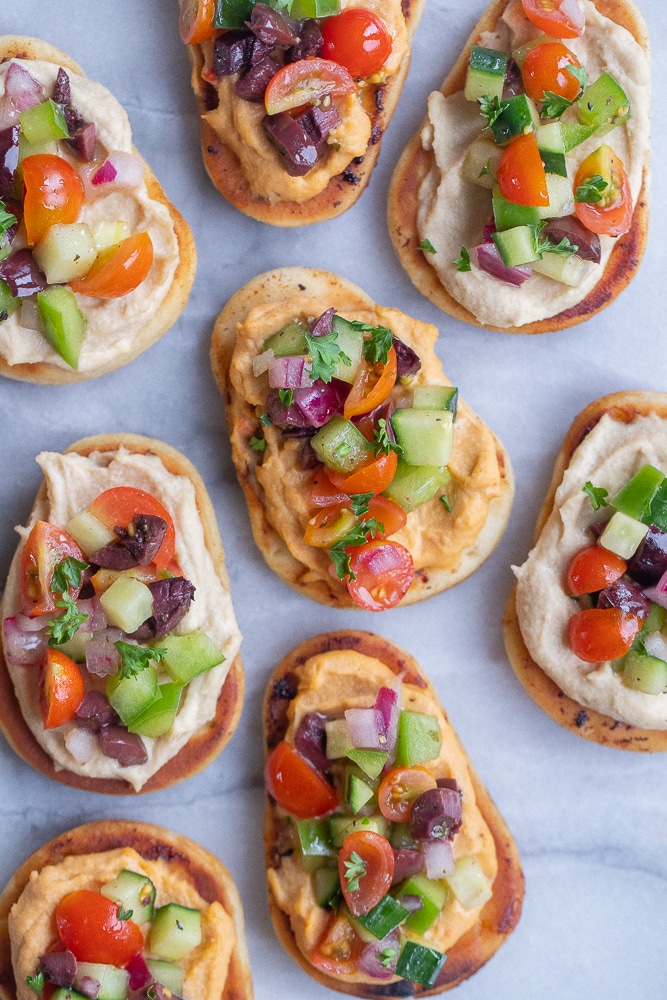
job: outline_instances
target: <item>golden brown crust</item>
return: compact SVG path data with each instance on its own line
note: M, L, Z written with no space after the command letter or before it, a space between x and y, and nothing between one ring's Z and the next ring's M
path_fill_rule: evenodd
M269 890L269 908L275 931L283 947L302 969L321 984L338 991L369 999L396 996L432 996L452 988L471 976L489 960L515 928L521 913L524 891L524 880L516 844L502 817L473 767L468 761L477 803L493 837L498 859L498 872L493 887L493 895L481 912L478 924L448 950L447 959L436 984L429 989L403 980L399 992L395 985L342 982L312 966L297 947L288 916L279 906ZM349 649L380 660L397 675L403 674L405 682L427 689L431 698L440 705L437 693L417 663L409 654L382 637L366 631L341 630L316 636L299 645L284 658L272 674L264 697L263 720L266 755L282 739L287 727L286 712L290 700L284 696L290 690L296 691L300 669L310 657L333 650ZM269 800L265 813L264 839L267 868L275 866L274 808Z
M564 694L531 658L523 640L517 617L515 584L509 595L503 617L503 630L505 647L513 669L530 696L556 722L585 739L599 744L636 752L656 752L667 751L667 731L645 729L625 723L584 707ZM574 420L568 431L557 457L551 482L537 520L534 536L536 542L547 519L553 509L555 494L576 448L605 414L617 422L630 423L640 416L654 413L667 420L667 394L642 391L628 391L607 395L590 403Z
M237 935L237 944L232 953L228 974L220 1000L252 1000L253 989L245 935L243 911L238 891L228 870L218 859L196 843L185 837L151 824L121 820L104 820L83 825L62 834L41 847L22 864L0 895L0 1000L16 1000L16 985L12 968L7 925L8 914L29 881L31 872L41 870L47 865L59 864L66 857L100 853L119 848L132 848L145 859L167 861L175 877L186 880L209 903L217 900L233 919Z
M232 736L240 718L244 693L244 673L241 657L238 653L232 663L218 700L215 718L190 739L187 744L143 785L141 793L165 789L204 769L220 752ZM206 540L217 574L225 587L229 590L229 580L225 564L224 553L213 508L204 484L196 469L180 452L157 440L131 434L108 434L88 437L73 443L66 451L87 455L94 451L113 452L122 446L135 454L155 453L172 474L188 476L195 488L196 501ZM35 740L21 712L3 654L0 640L0 700L6 708L0 716L0 728L16 753L37 770L64 785L98 793L121 795L133 794L133 788L125 780L87 777L56 768L52 759ZM35 502L43 501L47 494L43 483Z
M213 372L223 397L230 434L240 419L256 420L254 409L240 399L228 376L237 334L237 327L255 306L287 299L296 294L320 297L343 314L347 311L373 308L375 303L364 291L345 279L323 270L288 266L257 276L232 296L217 318L211 343L211 361ZM242 449L233 445L232 454L240 484L245 494L254 539L269 566L290 586L314 600L336 607L359 610L344 586L326 574L314 579L312 573L304 580L304 565L293 556L265 509L264 492L256 476L258 454L247 446ZM500 480L500 495L491 501L487 518L473 546L465 551L456 567L447 569L432 567L417 573L401 605L411 604L447 589L469 576L491 553L502 536L510 513L514 490L513 474L509 457L500 441L494 436ZM481 423L480 418L463 402L459 402L459 412L474 422Z
M429 260L429 255L418 249L420 239L417 227L418 190L434 163L433 153L424 149L421 140L422 125L400 156L391 180L388 199L388 221L391 238L399 260L417 289L445 312L471 325L506 333L537 334L568 328L588 319L606 307L631 281L639 266L647 242L650 192L650 164L644 164L642 188L636 203L630 230L617 240L601 279L592 291L579 304L552 317L517 327L501 327L482 324L445 289ZM455 64L440 88L445 97L463 89L471 47L483 32L493 30L511 0L494 0L476 24ZM649 55L649 40L645 23L640 12L632 0L594 0L599 12L627 29Z
M133 339L131 347L103 365L91 370L81 371L41 362L10 365L0 356L0 375L20 381L52 385L82 382L110 372L129 363L159 340L177 321L187 302L194 279L196 268L196 247L190 228L181 214L169 200L150 166L144 160L144 178L151 199L164 205L170 214L178 244L179 262L167 295L144 327ZM0 35L0 64L15 58L43 60L54 63L81 75L85 75L80 66L65 53L41 40L25 36Z
M363 89L362 104L372 123L371 137L364 156L352 161L346 170L333 177L327 186L320 194L303 202L266 199L255 194L241 171L238 159L206 121L200 117L201 147L204 164L213 184L230 203L245 214L259 221L286 228L311 224L333 218L343 213L354 204L367 185L380 152L381 141L396 107L410 64L409 49L397 72L385 82L379 85L370 84ZM200 116L211 110L209 100L212 89L207 87L199 74L203 63L200 46L188 45L188 52L193 74L193 86ZM408 32L409 46L427 0L403 0L402 6Z

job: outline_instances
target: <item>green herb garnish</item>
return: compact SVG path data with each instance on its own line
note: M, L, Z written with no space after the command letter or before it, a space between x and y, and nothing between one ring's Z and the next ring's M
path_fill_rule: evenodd
M294 394L292 389L279 389L279 397L282 404L287 408L288 408L292 405Z
M263 437L253 436L249 439L249 444L252 449L258 452L264 452L266 448L266 441Z
M364 357L371 364L386 364L388 359L388 355L393 343L393 336L392 332L389 328L380 326L367 328L366 332L370 332L370 339L364 340Z
M451 513L452 505L447 495L443 494L439 497L444 506L447 511Z
M371 492L367 493L350 495L351 508L355 516L361 516L368 513L370 501L375 494Z
M384 418L379 418L377 427L374 430L374 440L373 445L375 456L380 454L389 455L391 451L395 451L398 455L402 455L402 447L390 439L387 430L387 420Z
M464 245L461 245L460 257L452 259L452 263L456 265L458 271L462 272L471 271L471 263L469 251Z
M603 197L603 193L609 186L607 181L599 174L595 174L587 181L576 188L574 198L575 202L595 204L601 201Z
M480 115L487 119L487 124L483 126L482 131L486 130L492 126L508 105L508 101L500 101L498 97L494 95L491 99L488 94L478 99L480 107Z
M608 502L606 498L608 495L608 490L602 487L595 487L591 481L587 481L581 491L588 495L592 506L595 511L599 510L600 508L608 506Z
M64 613L60 617L47 620L47 630L49 645L60 645L70 641L76 633L83 622L87 620L89 616L79 611L73 599L66 590L62 594L62 600L56 603L56 607L63 609Z
M478 179L486 175L491 175L490 166L490 158L487 158L486 162L484 166L478 175Z
M382 967L386 968L390 966L398 953L398 949L393 947L386 947L381 951L375 953Z
M417 248L425 253L436 254L437 252L429 240L424 237L420 242Z
M62 594L68 591L70 587L77 589L80 588L82 580L82 572L88 568L88 564L78 560L73 557L67 557L55 566L50 587L52 592L58 592Z
M338 346L337 336L335 332L318 337L313 337L308 331L305 336L308 352L311 358L311 376L314 381L318 379L326 383L330 382L339 363L351 366L351 360Z
M360 879L366 875L368 862L364 861L356 851L350 853L350 859L344 862L345 871L344 876L347 882L347 888L348 892L356 892L359 888Z
M119 921L123 921L128 920L132 917L133 913L133 909L125 910L120 903L117 916Z
M541 118L548 118L559 119L567 109L575 104L579 99L588 82L587 70L583 67L567 66L567 70L572 76L576 78L580 85L580 90L577 96L574 100L569 100L562 96L550 91L545 91L543 96L542 103Z
M33 976L26 976L25 981L28 986L36 995L40 995L43 991L45 978L43 971Z
M259 418L260 424L263 426L270 426L273 422L269 415L265 412L266 413L261 414Z
M14 225L17 224L17 217L7 210L4 203L0 198L0 234L3 234Z
M153 648L134 645L120 640L113 643L121 658L120 678L124 679L135 676L148 667L151 660L158 662L163 659L167 651L162 648Z

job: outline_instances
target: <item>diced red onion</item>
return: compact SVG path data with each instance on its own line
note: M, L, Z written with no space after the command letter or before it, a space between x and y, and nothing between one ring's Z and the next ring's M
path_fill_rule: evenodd
M120 670L121 662L120 654L113 643L105 639L93 638L85 646L86 668L91 675L102 677L114 675Z
M106 614L100 602L99 596L94 597L77 601L77 607L78 611L88 616L85 625L86 631L97 632L101 632L107 628L108 622ZM121 638L119 634L116 638Z
M667 641L661 632L655 632L647 635L644 639L644 646L648 654L663 660L667 661Z
M141 953L137 953L127 964L125 967L129 975L129 980L128 985L131 990L139 990L148 985L154 979Z
M0 129L5 129L19 124L19 117L20 113L12 100L8 95L5 94L0 97Z
M273 349L268 349L253 358L252 365L253 374L256 378L269 369L271 362L275 356Z
M425 858L422 851L414 849L404 848L393 850L394 858L394 873L392 881L393 885L399 884L406 879L418 874L423 870Z
M453 854L452 843L448 840L434 840L432 841L424 841L422 845L426 863L426 872L427 878L436 880L444 877L454 871L455 864Z
M354 747L358 748L378 750L385 750L387 741L384 722L381 713L374 708L363 709L359 708L345 710L345 718L347 722L350 735Z
M493 244L493 235L496 231L496 225L494 220L489 220L484 226L482 236L482 243L485 244L489 243Z
M84 765L88 763L94 755L97 744L96 736L87 729L75 727L68 731L64 738L64 743L68 751L80 765Z
M293 389L306 388L312 385L311 369L306 363L306 356L298 355L297 356L275 357L271 360L268 371L270 388Z
M660 578L654 587L645 588L643 592L645 596L662 607L667 608L667 570Z
M362 951L356 963L358 970L377 980L387 981L393 978L400 949L400 943L398 931L394 930L382 940L370 942Z
M487 273L507 283L520 287L533 274L530 266L507 267L503 262L499 251L494 243L483 243L474 248L479 267Z
M117 171L110 159L106 159L102 164L91 177L91 185L96 186L107 184L115 180L117 176Z
M47 647L47 635L42 621L40 630L22 628L19 622L28 622L32 625L32 621L22 614L3 619L3 646L5 659L10 664L16 666L35 666L41 664Z
M406 893L398 896L398 902L411 913L417 912L423 908L423 898L417 894L410 894Z
M398 734L398 725L401 708L401 697L402 687L400 678L397 678L397 684L395 688L383 686L378 692L374 708L381 713L385 729L384 733L386 740L384 748L390 754L390 760L393 760Z
M46 96L40 83L19 63L12 61L8 68L5 79L5 94L12 99L18 111L24 111L45 101Z
M45 630L47 626L48 616L44 615L37 615L31 618L29 615L25 615L21 613L17 613L16 618L17 625L21 631L28 632L40 632Z
M137 154L120 151L112 151L102 164L97 161L82 164L78 171L83 182L86 198L97 197L107 193L110 189L125 188L133 189L139 187L143 179L143 163Z

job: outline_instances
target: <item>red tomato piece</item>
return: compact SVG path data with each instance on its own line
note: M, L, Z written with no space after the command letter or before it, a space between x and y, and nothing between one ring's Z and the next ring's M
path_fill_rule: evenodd
M354 831L345 838L338 857L338 869L342 893L351 913L355 916L366 914L383 898L391 887L394 871L394 856L392 848L388 840L376 831Z
M137 288L149 274L153 261L153 245L150 235L145 231L133 235L99 253L88 272L84 276L69 283L70 288L77 293L103 299L111 299L125 295Z
M308 958L316 968L330 975L350 975L356 972L356 960L362 951L363 943L357 935L343 911L331 915L323 936Z
M348 496L344 491L333 485L324 467L321 466L313 471L309 500L310 507L323 507L332 506L336 504L342 504L347 502Z
M392 52L392 38L385 24L374 12L361 7L353 7L326 19L322 27L323 43L322 55L326 59L333 60L346 68L353 77L360 78L370 77L381 70Z
M172 558L175 546L175 530L172 518L165 506L156 498L145 491L132 487L114 487L97 496L89 507L89 511L111 530L118 526L126 527L132 520L135 515L144 514L153 515L163 518L167 523L167 530L161 546L153 560L156 565L163 568L167 567Z
M44 521L37 521L33 527L22 550L20 573L20 600L22 612L31 617L50 614L57 610L56 603L61 600L61 593L52 589L54 572L58 564L69 557L85 563L82 551L71 536L61 528ZM68 586L68 593L75 601L81 587Z
M372 456L351 472L347 474L340 473L330 470L328 474L331 481L334 485L344 491L348 496L366 493L378 494L383 492L390 484L395 474L398 460L396 452L392 451L388 455L383 454Z
M397 376L397 360L395 348L391 347L388 353L387 363L372 365L364 360L360 366L344 405L344 417L348 419L370 412L386 400L395 384Z
M558 38L573 38L581 36L585 29L585 17L575 0L522 0L522 5L527 18L546 34Z
M325 815L335 809L339 803L338 795L332 786L286 741L281 741L272 752L265 767L265 780L268 791L278 804L288 812L300 819L312 818Z
M329 548L338 542L355 527L357 520L349 506L349 499L347 504L339 504L323 508L310 518L305 531L303 540L307 544L320 548Z
M578 610L568 621L568 630L571 649L576 656L586 662L597 663L620 658L629 650L641 627L641 621L635 616L616 608Z
M83 676L76 662L64 653L48 647L42 671L40 690L40 705L44 729L57 728L72 719L85 694L85 686Z
M347 69L333 61L316 57L311 57L306 59L287 64L273 76L265 92L265 105L267 113L271 115L298 108L309 103L316 103L327 97L345 96L355 91L354 81Z
M394 768L383 777L378 790L378 804L381 814L391 821L403 823L409 820L413 804L416 798L425 791L436 788L437 784L436 780L428 770L420 766Z
M363 516L367 519L374 518L382 526L382 530L377 537L382 538L390 536L403 528L407 522L407 514L401 506L388 498L381 495L376 495L370 499L368 513Z
M120 920L118 916L118 904L108 899L98 892L83 889L72 892L62 898L56 909L56 924L61 940L73 953L78 961L108 964L123 968L132 957L143 950L143 935L138 925L131 920Z
M179 27L180 37L185 44L198 44L212 37L215 32L213 24L216 4L216 0L181 0L180 4Z
M575 194L580 187L596 179L606 185L599 191L600 200L595 202L575 201L575 214L586 228L595 233L617 237L629 231L632 222L633 208L629 180L621 160L608 145L603 144L583 161L577 170L574 181Z
M33 247L44 238L52 225L74 223L78 218L84 199L84 190L82 182L70 164L61 157L51 154L35 154L24 159L22 163L24 194L23 212L28 244Z
M582 550L573 557L568 570L567 579L568 592L576 596L594 593L608 586L625 573L628 565L622 558L598 545L594 545Z
M503 152L498 168L497 175L498 184L503 197L516 204L534 206L548 206L549 200L544 166L538 148L534 132L517 136Z
M355 602L366 611L382 611L396 606L402 599L409 588L414 576L414 565L411 554L405 547L394 541L379 539L375 539L349 551L351 572L355 577L346 581L348 591Z
M549 91L571 101L576 99L581 89L580 81L569 70L569 66L579 69L581 65L576 55L560 42L549 42L537 46L528 52L521 70L525 89L529 97L536 101L542 101L545 92Z

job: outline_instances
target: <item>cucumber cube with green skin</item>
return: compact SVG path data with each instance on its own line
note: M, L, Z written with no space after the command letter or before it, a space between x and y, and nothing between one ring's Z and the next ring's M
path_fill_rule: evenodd
M53 142L68 136L68 129L62 107L50 99L19 113L19 121L21 130L27 141L33 143Z
M430 385L426 386L415 386L413 390L413 409L435 409L450 410L456 418L458 398L458 388L451 386L445 386Z
M388 760L388 753L385 751L379 751L356 748L353 747L346 751L345 755L359 767L364 774L373 779L378 777Z
M158 643L159 648L165 651L161 664L176 684L184 685L193 678L221 664L226 659L224 655L206 634L200 631L196 631L185 635L176 635L172 634L160 639Z
M574 208L574 197L571 183L568 177L564 177L554 173L545 174L549 202L548 206L537 206L537 212L540 220L552 218L559 218L572 213Z
M340 4L340 0L293 0L292 6L290 12L290 16L294 18L306 18L325 17L339 13L341 9Z
M79 309L75 295L70 289L63 286L55 286L37 293L38 312L43 326L43 335L53 348L72 369L77 369L81 349L85 337L87 321Z
M446 466L450 459L453 449L453 414L450 410L432 409L398 408L391 417L391 423L404 461L411 466Z
M428 987L434 985L447 957L446 954L419 944L409 939L402 950L396 966L396 974L409 981Z
M93 633L79 628L73 637L66 642L59 644L52 644L54 648L66 654L78 663L84 663L86 658L86 645L93 637Z
M254 0L216 0L213 24L215 28L245 28L247 22L250 18L254 4Z
M559 120L538 126L536 133L537 144L546 173L567 177L567 170L561 126Z
M120 628L128 634L135 632L153 613L153 598L149 587L144 583L128 573L122 573L100 596L100 602L106 614L110 624Z
M390 827L390 822L378 813L368 817L355 817L348 815L335 815L330 818L332 841L334 848L341 848L347 834L358 831L370 831L379 833L387 839Z
M650 695L655 695L667 693L667 662L659 658L645 654L637 650L632 649L626 654L622 678L623 683L626 687Z
M406 881L401 887L397 895L399 900L404 895L416 895L421 899L422 905L419 909L412 912L406 920L406 927L418 934L423 934L431 927L452 895L443 882L428 879L425 874L417 874Z
M107 678L106 689L108 700L126 726L130 725L160 698L157 676L157 671L154 664L150 663L146 667L134 675L126 677L115 675Z
M466 100L476 101L485 96L490 98L497 97L500 101L503 91L508 58L504 52L479 46L473 45L470 58L468 63L464 95Z
M75 988L84 977L89 977L99 982L100 988L96 1000L123 1000L127 997L129 981L129 973L124 969L101 963L78 962L75 983Z
M335 416L317 432L311 439L311 444L317 456L327 467L344 474L351 472L369 458L369 445L364 436L352 422L340 416Z
M333 377L351 384L355 381L359 367L363 359L364 336L362 331L358 329L350 322L336 314L333 319L332 332L336 334L338 348L349 361L349 364L339 360L333 372Z
M490 128L496 143L500 145L519 135L535 131L541 120L534 102L523 93L510 98L504 103L504 108Z
M647 634L650 634L657 631L662 631L667 625L667 609L655 603L651 603L650 611L643 624L642 631Z
M411 766L436 759L440 755L441 743L441 737L438 719L434 716L426 714L402 710L399 716L398 733L395 766Z
M341 897L340 879L337 867L324 866L317 869L312 875L313 885L316 901L318 906L324 908L332 908L337 905Z
M308 350L305 335L307 331L305 326L297 321L293 321L271 336L264 342L263 347L264 351L271 349L276 357L306 355Z
M650 512L652 502L665 478L664 474L658 469L646 463L611 500L610 504L615 510L620 511L634 519L647 522Z
M346 777L346 793L345 798L347 803L354 814L358 814L362 808L368 804L373 798L375 794L375 789L363 779L357 771L353 770L349 770Z
M344 718L325 722L326 744L326 756L330 759L337 759L346 756L349 750L353 749L353 744L349 732L349 728L346 720Z
M139 735L154 739L166 734L172 727L178 713L183 689L183 685L173 682L167 682L159 685L158 690L158 699L150 705L141 715L128 725L128 730Z
M184 983L184 970L181 966L173 962L151 958L147 958L146 963L153 979L169 990L177 996L182 996Z
M650 525L654 525L663 531L667 531L667 479L662 482L651 501L649 512L646 520Z
M101 887L100 893L107 898L119 904L126 913L132 912L132 919L135 923L140 924L153 919L156 892L155 885L148 877L130 870L124 869L113 879Z
M611 75L606 71L587 88L577 102L577 116L580 124L595 129L599 135L604 134L617 125L629 120L631 113L630 103L623 89Z
M382 494L397 503L407 512L413 511L423 504L433 499L450 480L450 474L445 466L411 466L399 457L397 468L392 481Z
M65 283L84 276L89 270L97 255L97 251L94 245L90 228L86 223L77 223L67 224L54 224L48 231L46 235L33 251L34 258L50 284Z
M185 907L174 903L170 903L157 909L148 936L148 949L153 956L178 962L201 943L201 914L199 910Z
M330 823L328 819L305 819L297 821L297 832L301 854L305 856L333 857L335 853L332 842Z
M105 525L88 510L83 510L70 519L66 526L66 530L77 543L86 557L90 555L99 549L115 541L117 537L114 532Z
M129 224L123 220L101 220L91 225L91 235L95 249L98 253L103 250L115 245L131 235L131 230Z
M594 126L584 126L577 122L561 122L561 132L565 153L569 152L588 139L596 130Z
M460 904L466 909L470 910L481 906L491 898L492 893L491 884L482 869L476 855L469 855L456 860L454 872L446 876L445 881Z
M390 895L385 895L367 914L355 917L355 921L363 927L377 940L382 940L397 927L406 921L411 912Z
M536 228L532 225L522 225L500 232L493 232L492 237L504 264L508 267L514 267L523 265L539 259L540 254L537 248L537 241Z
M410 830L410 825L408 821L405 823L393 823L389 838L392 847L397 850L402 849L416 849L418 845L412 836Z
M59 987L53 992L51 1000L89 1000L83 994L78 992L72 988Z
M608 522L599 540L600 545L623 559L628 559L632 557L648 532L648 526L618 510Z
M533 262L532 267L533 271L572 287L578 286L583 278L586 268L585 262L576 256L566 256L559 254L545 252L540 260Z
M5 281L0 280L0 322L6 319L14 313L20 306L21 302L19 298L15 298L11 293L9 287Z
M42 154L53 155L58 155L58 143L52 140L48 140L41 142L30 143L22 132L19 137L19 169L16 176L21 176L21 165L24 159L29 156Z
M494 188L492 202L495 226L497 231L503 231L522 226L537 225L540 220L537 206L529 206L519 205L509 201L502 196L498 188Z

